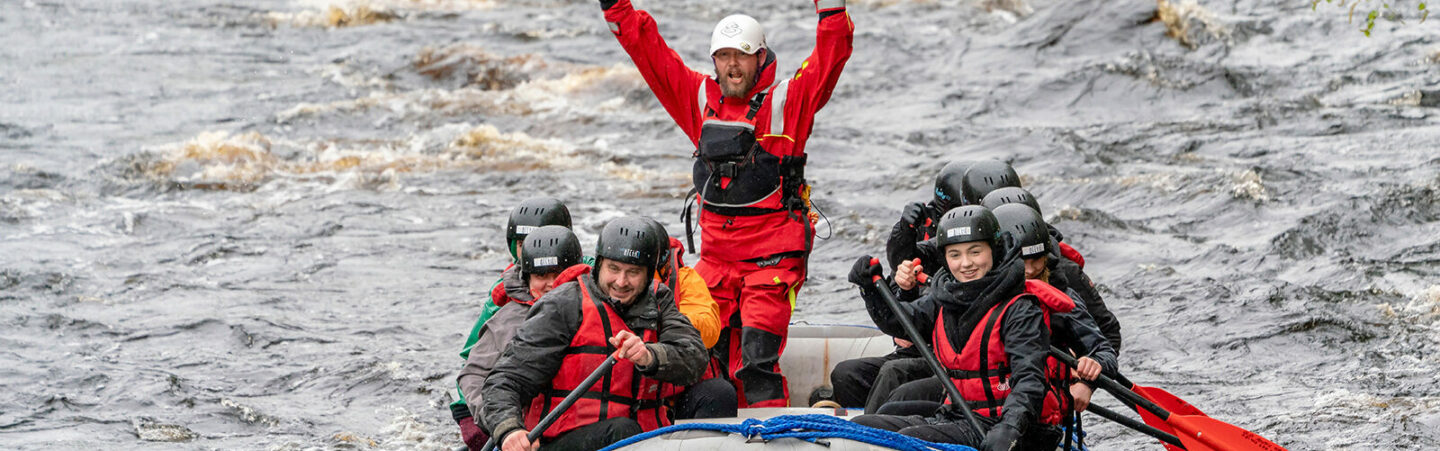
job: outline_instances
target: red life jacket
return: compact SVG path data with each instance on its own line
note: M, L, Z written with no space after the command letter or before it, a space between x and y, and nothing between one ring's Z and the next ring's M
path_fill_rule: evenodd
M932 335L935 352L942 365L946 368L968 406L979 415L999 418L1003 413L1003 405L1011 390L1011 368L1001 336L1003 318L1009 307L1026 295L1037 298L1042 308L1045 327L1050 328L1050 316L1052 312L1070 312L1075 306L1073 300L1049 284L1034 280L1027 280L1025 291L1005 303L996 305L974 329L960 352L955 350L946 332L943 307L937 317ZM1065 374L1054 357L1047 359L1047 388L1038 421L1045 424L1058 425L1065 412Z
M802 151L794 148L795 140L786 134L784 112L791 80L786 79L765 88L756 87L752 92L745 115L735 117L723 117L717 112L724 97L717 82L703 82L697 90L697 101L703 114L691 177L704 209L728 216L753 216L788 210L807 211L804 172L806 157ZM768 50L760 81L767 82L774 79L774 54Z
M502 307L513 299L507 295L505 283L505 279L503 278L493 286L490 294L492 302L498 307ZM503 274L517 267L513 262L502 271Z
M640 375L632 362L620 358L607 373L556 420L541 436L546 440L551 440L571 430L609 418L628 417L636 420L644 431L650 431L671 424L668 411L661 396L663 382ZM578 283L582 299L582 317L580 326L566 351L559 371L552 381L549 388L535 397L526 412L525 427L532 430L547 413L573 390L615 350L607 341L620 331L630 331L649 344L658 341L657 331L653 328L632 332L620 316L607 304L591 296L584 280Z

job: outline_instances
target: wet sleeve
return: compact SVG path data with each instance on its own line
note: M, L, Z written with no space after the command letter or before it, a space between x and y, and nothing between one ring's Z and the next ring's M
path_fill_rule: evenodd
M484 403L482 391L486 380L508 344L514 336L524 319L525 306L512 302L500 310L483 328L475 345L457 379L457 383L463 396L466 400L472 416L479 419L481 407Z
M1077 301L1075 307L1071 312L1053 314L1052 325L1058 329L1064 328L1065 332L1056 331L1054 341L1057 347L1070 349L1078 356L1092 358L1100 364L1104 373L1113 377L1117 374L1118 366L1115 351L1096 325L1084 302ZM1073 298L1079 296L1072 291L1066 293Z
M693 268L681 266L678 271L677 290L677 306L681 314L687 317L698 332L704 345L708 349L713 347L718 341L721 329L718 305L710 294L706 282Z
M903 262L916 257L915 245L917 240L915 230L902 219L896 222L892 229L886 244L886 253L889 267L892 272Z
M574 285L556 289L532 306L525 320L485 381L481 392L485 402L481 410L482 425L496 437L502 437L511 430L523 428L523 412L532 398L548 385L557 373L568 346L580 325L579 293ZM569 293L555 293L561 290L569 290Z
M1117 317L1110 311L1089 277L1081 270L1074 271L1076 275L1069 287L1079 295L1078 299L1084 302L1094 322L1110 344L1117 357L1121 347L1121 327Z
M898 317L902 315L910 319L917 331L927 340L934 326L935 315L938 310L931 296L925 296L910 302L898 302L900 312L896 312L892 310L875 287L866 286L861 288L861 295L866 304L867 312L878 328L885 334L911 340L900 321ZM888 283L893 293L898 289Z
M814 115L828 103L842 71L852 53L853 45L853 25L843 3L835 0L823 0L816 3L819 20L816 33L816 45L811 55L804 60L790 81L790 98L785 107L785 126L797 148L803 148L814 123Z
M646 345L655 357L651 367L642 369L642 373L659 380L678 385L689 385L699 381L705 369L709 354L701 340L699 333L685 316L679 312L671 295L662 290L663 296L656 300L660 318L659 342Z
M692 142L698 142L700 110L699 91L706 76L689 68L675 51L671 49L659 33L655 20L647 12L635 10L630 0L618 0L604 11L605 19L612 32L634 63L645 81L662 105Z
M1002 340L1012 368L1011 383L1013 389L1004 402L1002 423L1009 424L1021 430L1038 419L1047 389L1046 363L1050 341L1050 335L1044 323L1042 310L1034 300L1027 297L1011 305L1005 315L1001 328Z
M478 339L482 327L495 313L499 311L500 307L496 305L492 297L487 296L482 305L482 310L480 315L469 334L466 341L459 354L462 359L468 359L468 355ZM503 277L496 280L486 293L491 293L504 282Z

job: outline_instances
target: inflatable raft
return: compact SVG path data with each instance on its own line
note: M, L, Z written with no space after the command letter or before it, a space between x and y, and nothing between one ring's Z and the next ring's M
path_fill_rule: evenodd
M616 445L610 449L633 451L687 450L819 450L842 451L913 449L920 443L892 434L860 427L844 420L861 413L861 408L811 408L807 403L816 389L829 385L830 373L839 362L854 358L884 355L894 350L892 339L875 328L862 326L793 324L790 328L785 350L779 363L787 379L792 407L740 409L737 418L716 418L700 420L682 420L672 429L695 428L659 434L646 434ZM937 449L970 449L965 447L945 447Z

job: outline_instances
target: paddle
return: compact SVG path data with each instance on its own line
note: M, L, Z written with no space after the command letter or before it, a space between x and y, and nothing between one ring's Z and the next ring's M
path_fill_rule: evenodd
M1086 410L1107 419L1137 431L1156 438L1164 442L1179 448L1177 449L1184 449L1182 443L1179 438L1174 435L1132 419L1112 410L1105 408L1091 402Z
M1118 383L1139 395L1153 402L1174 414L1208 416L1192 404L1169 392L1160 388L1143 386L1135 384L1122 375L1118 373L1113 379Z
M1132 403L1148 411L1173 429L1185 448L1190 451L1216 450L1218 451L1243 450L1284 451L1284 448L1252 432L1224 422L1202 415L1184 415L1174 414L1151 401L1126 388L1102 373L1095 381L1101 386L1121 400ZM1078 365L1075 358L1062 350L1052 347L1050 354L1073 368Z
M910 340L925 360L935 376L940 379L956 410L961 411L980 437L985 437L986 432L974 414L969 408L965 407L964 399L956 386L931 350L922 336L915 327L910 318L903 314L899 302L886 284L881 281L881 276L876 275L872 281L884 300L890 308L905 330ZM877 258L871 258L871 266L879 264Z
M1137 385L1118 373L1114 379L1118 383L1144 398L1153 402L1173 414L1184 415L1207 416L1196 407L1175 395L1162 389ZM1145 423L1163 431L1173 434L1175 432L1172 427L1155 415L1143 409L1138 408L1132 403L1126 402L1127 406L1136 411ZM1176 446L1165 445L1171 451L1179 451L1184 449Z
M527 435L528 440L532 442L536 441L550 425L596 383L604 374L608 373L617 360L613 353L607 359L588 376L542 419ZM492 451L497 445L497 437L491 436L481 451Z

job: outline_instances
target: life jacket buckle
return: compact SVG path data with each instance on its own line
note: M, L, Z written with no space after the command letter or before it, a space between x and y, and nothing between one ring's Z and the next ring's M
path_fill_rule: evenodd
M714 165L714 168L712 172L713 176L716 176L728 178L735 178L739 172L739 168L737 163L719 163Z

